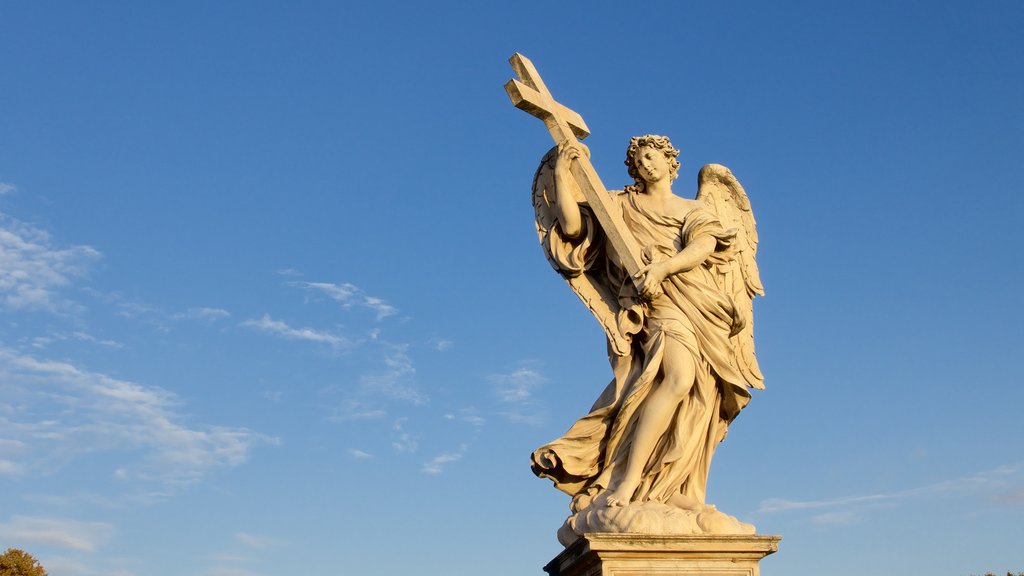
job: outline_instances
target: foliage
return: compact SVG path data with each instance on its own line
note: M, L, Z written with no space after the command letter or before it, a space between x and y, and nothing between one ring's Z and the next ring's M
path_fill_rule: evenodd
M19 549L10 548L0 555L0 576L47 576L47 573L40 563L31 555Z

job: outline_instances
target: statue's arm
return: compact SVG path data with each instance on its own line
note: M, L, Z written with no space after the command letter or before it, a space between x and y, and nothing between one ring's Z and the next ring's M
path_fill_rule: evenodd
M571 162L581 156L585 149L581 143L567 143L560 146L555 168L555 209L562 232L567 239L574 239L579 238L582 232L582 220L579 206L576 201L572 188L578 186L572 176L570 170Z
M717 239L710 235L701 235L693 239L677 254L666 260L648 264L639 271L635 277L641 281L639 288L641 297L652 299L661 294L661 284L668 277L691 269L703 263L714 251L717 245Z

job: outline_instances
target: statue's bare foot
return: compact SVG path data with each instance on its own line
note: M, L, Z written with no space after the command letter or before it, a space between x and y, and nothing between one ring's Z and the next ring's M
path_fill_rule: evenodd
M669 499L668 504L684 510L699 511L706 509L708 505L694 498L681 494L677 494Z
M636 485L623 482L615 489L607 493L605 498L605 502L608 507L623 507L630 504L632 496L636 489Z
M608 507L623 507L627 505L629 501L624 501L614 494L607 496L605 502Z

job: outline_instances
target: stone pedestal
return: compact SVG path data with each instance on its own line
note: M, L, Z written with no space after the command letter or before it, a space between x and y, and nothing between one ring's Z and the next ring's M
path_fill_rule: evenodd
M756 535L742 536L665 536L630 534L589 533L582 537L567 548L543 568L551 576L644 576L648 575L673 576L759 576L759 562L764 556L776 552L781 537Z

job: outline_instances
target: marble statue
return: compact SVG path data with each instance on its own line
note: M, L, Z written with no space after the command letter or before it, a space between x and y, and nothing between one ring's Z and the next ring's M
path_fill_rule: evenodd
M613 378L590 410L561 437L533 452L531 469L571 496L570 514L558 537L567 546L585 533L600 532L683 535L754 534L754 527L718 511L704 500L711 459L731 423L751 399L750 388L763 389L763 378L753 351L752 298L763 293L756 262L757 233L747 194L728 168L714 163L701 168L696 199L676 197L671 186L679 170L678 151L665 136L648 135L631 138L624 160L633 182L621 191L607 191L590 164L588 150L578 139L590 134L579 115L554 101L529 59L517 54L510 60L519 77L505 85L514 105L544 120L557 144L544 156L534 178L533 191L537 232L548 260L598 320L606 333Z

